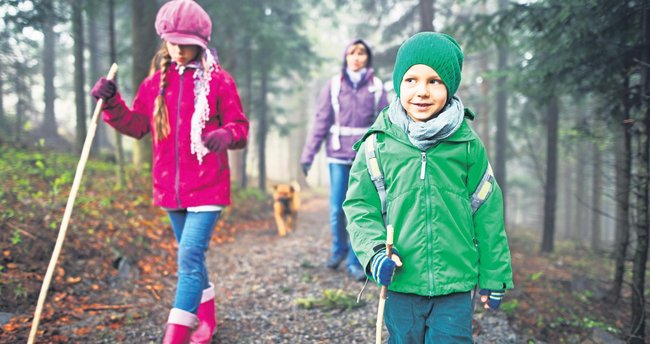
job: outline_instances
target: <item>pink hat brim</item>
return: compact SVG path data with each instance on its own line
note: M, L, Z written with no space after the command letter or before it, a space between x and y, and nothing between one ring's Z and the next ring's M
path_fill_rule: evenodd
M207 41L201 39L196 36L192 35L188 35L180 33L167 33L162 35L162 39L171 43L178 45L195 45L199 46L204 49L208 48L207 47Z

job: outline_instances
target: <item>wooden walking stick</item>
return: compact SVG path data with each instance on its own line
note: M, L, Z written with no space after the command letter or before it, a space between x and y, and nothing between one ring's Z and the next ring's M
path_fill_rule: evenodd
M380 295L377 313L376 328L376 344L382 344L382 335L383 325L384 311L387 294L387 286L382 285ZM386 250L387 258L391 260L393 243L394 229L392 225L387 225Z
M47 269L40 292L28 340L28 344L34 343L43 307L55 267L62 248L77 192L79 188L82 176L90 151L95 134L99 115L101 111L104 100L100 98L96 104L91 121L83 147L80 159L78 163L71 190L69 195L64 214L60 227L54 250ZM117 72L118 68L117 64L113 63L107 75L107 79L112 80Z

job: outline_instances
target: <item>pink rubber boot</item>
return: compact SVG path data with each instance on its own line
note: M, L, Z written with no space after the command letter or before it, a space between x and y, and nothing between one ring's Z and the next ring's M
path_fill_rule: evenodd
M198 326L191 336L190 343L195 344L203 344L210 343L213 335L216 331L217 327L217 321L215 313L215 296L214 285L210 282L210 287L203 290L201 304L199 305L197 314L199 322Z
M170 312L162 344L186 344L190 342L190 338L193 328L197 325L198 321L197 316L189 312L179 309L173 308Z

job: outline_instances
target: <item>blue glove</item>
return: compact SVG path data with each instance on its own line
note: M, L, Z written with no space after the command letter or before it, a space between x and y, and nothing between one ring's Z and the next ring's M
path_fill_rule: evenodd
M482 289L478 292L481 296L481 301L485 304L486 302L485 308L495 310L499 308L501 301L505 294L505 290L498 290Z
M384 286L388 286L391 282L396 268L398 266L396 262L389 258L386 254L386 249L382 249L372 258L371 262L370 271L373 279L378 283ZM399 257L397 252L394 248L391 255ZM401 266L401 263L398 265Z
M303 172L305 177L307 177L309 171L311 167L311 164L307 163L301 163L301 168Z

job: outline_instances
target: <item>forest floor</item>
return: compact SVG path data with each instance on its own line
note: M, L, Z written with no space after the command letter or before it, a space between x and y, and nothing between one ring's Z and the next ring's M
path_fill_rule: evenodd
M349 279L345 271L332 271L322 267L329 245L326 193L306 191L296 231L283 238L277 236L272 218L270 197L255 190L233 190L234 203L217 225L208 255L210 272L217 291L217 310L221 327L212 343L365 343L373 341L376 310L377 286L369 283L359 304L354 301L363 284ZM156 343L160 341L173 295L175 276L175 245L169 223L162 211L150 205L150 183L142 172L129 169L127 185L119 190L114 188L114 165L92 160L87 167L63 248L41 317L37 342L58 343ZM613 303L604 302L612 274L612 264L607 255L594 253L566 242L557 242L555 254L539 255L539 238L517 227L509 232L516 288L508 293L500 311L475 313L475 338L478 343L621 343L630 329L631 292L627 283L620 301ZM41 284L54 245L76 165L76 157L0 146L0 343L26 343Z

